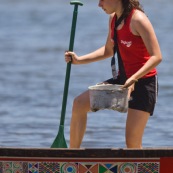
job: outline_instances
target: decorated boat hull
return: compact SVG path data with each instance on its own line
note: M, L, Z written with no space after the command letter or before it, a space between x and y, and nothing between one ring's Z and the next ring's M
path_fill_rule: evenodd
M139 150L139 149L133 150L135 149L75 149L54 149L22 148L0 148L0 173L173 173L173 149L169 148L157 149L153 149L151 148Z

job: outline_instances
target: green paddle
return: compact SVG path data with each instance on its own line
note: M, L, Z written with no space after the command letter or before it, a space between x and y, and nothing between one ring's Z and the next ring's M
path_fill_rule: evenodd
M51 148L67 148L66 139L65 141L64 132L64 124L66 108L68 92L70 76L71 66L71 62L69 62L68 64L67 62L66 73L64 89L62 105L61 116L60 124L58 133L52 145L51 144ZM78 5L84 5L79 1L75 0L70 2L71 5L74 5L73 17L72 21L71 32L70 38L69 51L73 51L74 43L75 34L77 18L78 10Z

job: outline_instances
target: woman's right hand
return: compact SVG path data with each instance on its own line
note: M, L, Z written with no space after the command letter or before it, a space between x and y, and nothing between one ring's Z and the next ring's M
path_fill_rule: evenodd
M74 52L66 51L65 54L65 60L68 64L71 60L72 65L73 64L79 64L79 58Z

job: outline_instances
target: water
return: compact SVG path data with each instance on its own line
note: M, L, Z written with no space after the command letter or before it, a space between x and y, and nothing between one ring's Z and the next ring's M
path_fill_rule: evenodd
M32 0L28 1L22 0L0 0L0 85L0 147L50 147L58 131L62 101L66 64L64 61L64 51L68 49L73 7L69 5L69 1L59 0ZM172 20L173 3L172 0L163 1L159 0L155 1L143 0L142 3L147 14L152 22L159 40L163 56L163 62L158 66L160 87L158 102L155 109L154 116L150 118L145 131L143 142L143 147L157 147L172 146L173 140L173 130L172 126L173 118L172 102L173 92L172 70L173 38L172 33L173 29ZM81 147L90 148L118 148L125 147L124 133L126 115L113 111L106 110L88 114L88 127ZM102 46L105 42L107 31L108 17L102 10L97 7L97 1L84 1L84 6L79 8L78 22L77 24L75 42L75 51L80 55L90 52ZM91 85L109 78L111 74L110 67L110 59L104 61L80 66L72 66L70 84L65 123L65 136L68 144L69 142L69 128L71 113L72 102L75 96L87 89ZM100 70L96 70L99 66Z

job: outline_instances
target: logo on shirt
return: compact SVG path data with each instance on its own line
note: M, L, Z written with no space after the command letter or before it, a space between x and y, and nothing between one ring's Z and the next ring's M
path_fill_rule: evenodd
M130 47L132 45L132 41L127 41L121 40L121 44L123 44L127 47Z

